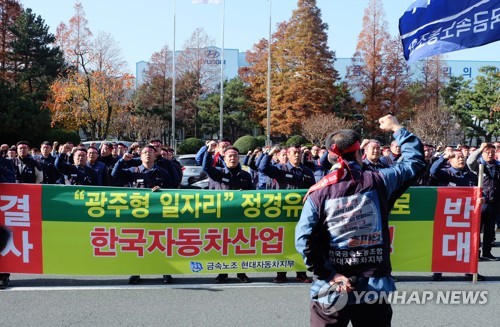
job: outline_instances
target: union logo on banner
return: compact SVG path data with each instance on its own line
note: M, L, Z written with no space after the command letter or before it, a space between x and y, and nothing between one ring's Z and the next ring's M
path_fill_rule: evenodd
M433 244L432 272L454 272L477 273L478 267L478 261L479 239L481 205L477 194L481 194L479 188L461 187L454 187L450 188L438 188L438 197L434 221Z
M2 184L0 195L0 223L8 229L11 233L11 237L8 242L6 247L0 254L0 272L11 272L32 273L41 274L43 269L42 254L42 229L41 206L41 199L42 185L29 184Z

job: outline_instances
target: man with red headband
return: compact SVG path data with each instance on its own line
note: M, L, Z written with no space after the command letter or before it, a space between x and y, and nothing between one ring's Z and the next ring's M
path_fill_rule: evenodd
M342 130L332 133L327 139L327 147L331 153L338 156L338 169L333 171L310 189L306 197L300 219L296 227L296 248L303 256L308 269L314 273L314 283L311 288L310 317L311 326L347 326L350 320L353 326L391 326L392 309L389 303L382 301L372 301L368 304L360 292L367 291L376 296L386 295L395 290L394 280L391 275L389 226L388 221L391 199L393 195L404 191L412 180L422 172L425 166L422 142L400 125L395 117L388 115L379 119L380 128L385 131L391 131L402 153L400 160L390 167L372 171L363 170L359 134L352 130ZM345 308L337 306L338 300L344 300Z

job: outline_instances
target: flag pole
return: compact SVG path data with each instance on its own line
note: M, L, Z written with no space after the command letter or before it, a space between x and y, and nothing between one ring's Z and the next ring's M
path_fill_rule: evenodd
M266 145L269 146L271 145L270 134L270 122L271 116L270 118L271 110L271 8L272 0L268 0L269 2L269 15L268 48L268 58L267 87L267 134Z
M222 12L222 40L221 61L220 66L221 70L220 91L220 124L219 139L222 140L223 138L223 115L224 95L223 82L224 60L224 30L225 1L223 0L222 3L223 7Z
M175 4L176 0L173 0L173 39L172 62L172 108L171 112L172 120L171 126L172 128L172 135L171 146L174 150L174 153L176 153L176 142L175 127L176 129L175 122L175 112L176 102L175 98L176 92L176 61L175 54L176 48L175 44L176 34L176 23Z
M480 163L479 167L478 176L478 187L480 191L478 194L479 199L478 197L477 201L479 201L480 205L481 206L482 206L482 202L481 201L483 197L482 189L483 189L484 178L483 173L484 175L484 165ZM475 262L477 269L476 267L476 271L473 275L473 279L471 283L476 284L478 280L478 263L477 261ZM480 224L481 219L480 218L478 223L479 227L479 234L481 231L481 222ZM479 210L480 214L481 216L481 210Z

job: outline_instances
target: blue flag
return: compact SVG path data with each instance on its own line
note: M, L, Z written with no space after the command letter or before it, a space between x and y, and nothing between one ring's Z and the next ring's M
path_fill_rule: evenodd
M415 0L399 20L399 28L406 60L412 61L439 54L476 47L496 41L500 39L500 0Z

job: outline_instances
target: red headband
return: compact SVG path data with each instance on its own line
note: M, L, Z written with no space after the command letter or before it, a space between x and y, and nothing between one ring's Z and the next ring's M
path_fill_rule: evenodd
M348 153L354 152L360 149L360 145L359 141L357 141L349 147L343 151L341 152L338 148L336 144L333 145L330 150L335 154L340 157L345 154Z

